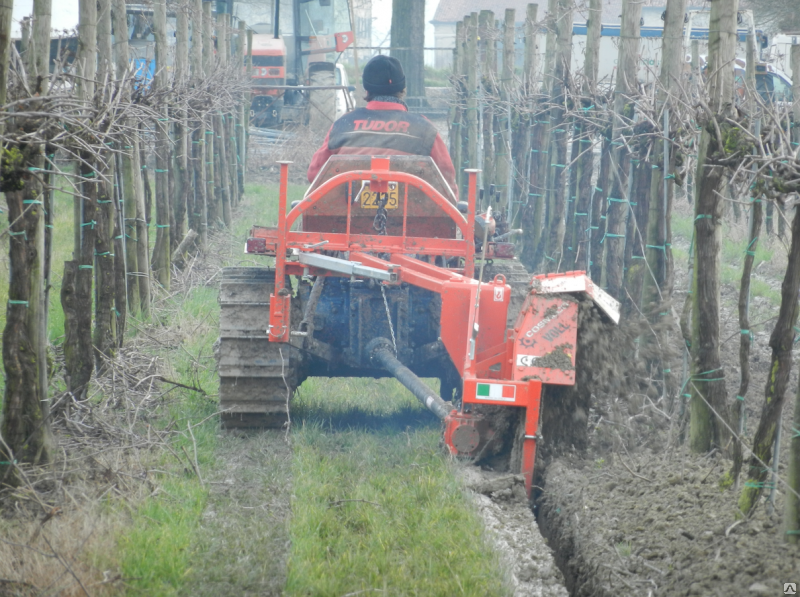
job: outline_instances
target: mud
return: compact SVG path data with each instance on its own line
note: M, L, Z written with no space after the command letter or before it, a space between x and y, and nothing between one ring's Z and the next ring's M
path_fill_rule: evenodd
M472 466L459 466L460 478L468 490L471 499L482 519L488 536L498 551L508 581L514 588L514 597L564 597L568 595L562 575L554 560L553 553L541 535L525 494L522 476L510 475L482 471Z
M554 350L537 359L535 363L537 367L556 369L564 371L574 370L575 368L572 363L572 359L567 352L572 351L573 347L571 344L564 344L554 347Z
M567 586L572 596L679 595L727 596L734 595L782 595L784 582L800 582L800 550L784 543L779 515L760 507L751 519L743 520L736 515L737 492L721 492L717 481L730 463L720 458L696 457L681 451L667 454L643 453L639 455L615 454L603 459L557 460L548 467L545 480L545 491L538 501L539 521L543 533L557 549L559 566L565 574ZM775 512L783 512L780 502Z
M800 583L800 549L786 544L781 521L784 507L782 487L777 492L773 510L764 499L750 519L743 519L737 509L740 488L722 488L719 483L732 464L717 454L702 456L690 454L680 441L688 414L682 404L662 394L665 382L660 370L662 362L672 362L673 376L680 377L680 334L672 330L669 345L635 344L636 337L654 333L646 324L630 324L611 332L586 309L581 309L576 385L566 407L550 388L545 396L542 431L544 436L537 465L537 485L543 488L534 502L539 525L554 552L571 596L684 595L783 595L783 583ZM738 385L738 340L740 333L735 308L739 290L728 284L722 288L721 359L731 401ZM746 403L745 445L750 445L760 414L770 355L768 330L755 332L751 358L751 383ZM766 322L778 309L754 298L751 321ZM791 418L791 404L784 413L784 456ZM681 306L686 292L678 292L674 304ZM586 408L587 427L580 420L581 408ZM675 287L685 287L681 271ZM785 456L779 474L786 477ZM676 312L670 305L662 310Z

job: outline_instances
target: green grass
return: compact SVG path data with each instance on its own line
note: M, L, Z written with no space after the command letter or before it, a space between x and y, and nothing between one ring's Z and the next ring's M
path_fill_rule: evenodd
M205 506L207 491L191 479L166 480L160 486L161 496L149 499L135 511L133 526L119 538L118 548L121 552L121 571L124 578L129 578L129 594L169 596L175 594L191 565L192 539Z
M467 502L440 445L441 432L438 421L394 380L328 379L306 381L295 400L293 517L291 527L292 549L289 562L287 595L335 596L373 590L393 595L449 596L454 595L492 596L510 594L503 582L496 556L483 537L482 524Z
M738 288L741 281L743 261L746 252L749 248L748 239L732 240L729 225L723 224L723 240L721 254L721 282ZM685 216L673 213L672 224L673 237L682 239L687 242L691 242L693 237L693 216ZM751 296L766 298L773 305L778 306L780 302L780 291L772 288L765 282L754 276L751 281ZM753 265L754 270L763 262L772 260L774 253L763 241L756 246ZM688 259L688 252L673 246L673 256L677 262L685 264Z
M369 588L385 589L389 595L464 595L487 596L508 594L494 551L484 542L482 524L463 494L450 463L440 446L440 423L394 380L350 379L310 379L300 389L293 403L294 491L291 552L286 592L290 595L340 595ZM118 537L114 553L86 554L105 569L120 570L128 595L176 595L189 591L199 550L203 548L202 518L210 493L188 464L196 458L202 475L226 465L218 457L217 378L213 356L219 317L216 286L199 286L184 294L173 295L144 325L168 325L177 347L151 349L152 355L168 365L168 378L204 391L174 388L162 396L157 418L139 423L178 431L168 450L141 456L150 460L152 494L140 502L124 505L122 500L107 500L106 507L128 511L130 520ZM59 301L62 263L72 256L72 197L57 192L50 328L50 341L60 342L64 324ZM251 224L274 225L277 220L277 186L248 185L243 213L234 221L233 234L243 243ZM288 201L301 198L306 188L292 184ZM259 260L235 253L229 264L252 263ZM0 300L7 291L8 272L0 273Z
M171 453L165 452L161 456L156 468L167 473L157 479L158 490L133 510L130 528L119 538L117 559L124 577L132 579L128 584L128 593L132 595L174 595L180 591L191 571L198 529L209 493L185 463L179 464ZM173 442L171 448L179 455L193 459L195 447L201 474L217 465L218 419L214 414L217 409L218 378L214 365L213 344L218 336L219 306L217 301L218 289L214 286L195 287L186 296L176 295L161 312L152 314L154 319L176 331L176 340L180 338L180 349L153 350L155 356L160 356L170 367L170 379L186 385L203 389L205 394L178 387L166 395L164 413L154 424L157 428L172 427L184 433ZM242 209L248 214L257 214L255 222L242 216L234 222L233 233L243 243L252 224L272 225L277 219L277 186L247 185L246 190L246 204ZM289 191L290 201L303 196L304 188L293 185ZM196 425L204 419L208 419L193 429L194 443L186 425ZM230 261L237 264L243 256L236 254Z

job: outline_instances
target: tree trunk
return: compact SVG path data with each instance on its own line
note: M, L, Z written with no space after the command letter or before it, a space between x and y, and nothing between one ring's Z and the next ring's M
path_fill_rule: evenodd
M740 383L733 409L733 420L736 424L738 435L742 437L745 412L744 403L750 383L750 371L749 360L752 341L752 332L750 331L749 312L751 277L755 254L758 244L758 236L762 222L763 212L761 199L754 199L751 206L750 215L750 230L748 246L745 255L738 299L738 306L739 326L741 331L739 352L740 372ZM740 442L735 442L733 453L733 463L730 475L733 480L737 480L741 470L742 460L742 448Z
M602 139L601 156L597 180L597 184L592 192L591 207L591 228L589 269L591 279L599 285L602 281L602 272L605 261L604 252L604 242L606 227L608 203L606 199L608 195L606 190L611 164L611 126L609 125L601 135Z
M6 324L3 335L3 359L5 374L5 387L1 433L5 445L0 447L0 483L16 484L20 481L12 465L17 462L46 463L51 459L52 444L46 389L42 384L41 368L47 368L46 355L41 344L43 336L43 288L44 210L39 195L40 186L29 172L30 164L36 163L41 148L32 145L28 147L4 149L3 177L0 181L0 190L5 191L9 221L9 280Z
M155 153L156 165L155 179L156 183L156 241L153 249L152 262L152 269L156 279L164 289L169 290L171 273L170 262L170 208L168 183L169 155L169 139L168 128L169 110L165 104L159 107L159 117L156 123L156 149ZM153 5L153 29L155 40L156 73L154 77L154 86L160 90L166 90L168 86L167 71L167 58L168 52L166 32L166 0L154 0Z
M584 74L581 103L582 113L575 130L579 151L576 165L576 183L574 220L571 244L575 253L574 269L590 272L591 262L591 237L593 214L592 198L593 194L592 181L594 166L594 145L595 129L586 121L594 107L599 66L601 33L602 7L602 0L590 0L587 19L587 35L584 66Z
M479 25L478 34L480 42L481 68L481 82L480 87L482 91L479 95L481 99L483 160L481 180L483 188L488 189L495 184L495 147L494 138L495 104L497 100L497 89L496 85L497 71L497 61L496 34L494 12L487 10L482 10L479 15ZM495 198L487 196L487 201ZM493 205L493 209L497 206Z
M478 168L478 148L477 144L478 136L478 104L477 99L478 85L477 52L478 26L478 13L472 13L465 25L466 44L467 46L465 55L467 74L467 107L466 148L467 168L474 169ZM462 175L461 182L461 197L467 197L467 177Z
M500 80L500 102L495 120L498 128L496 152L497 159L495 184L502 196L497 206L498 210L507 215L506 220L510 228L513 217L512 209L514 204L513 187L511 180L513 162L511 126L512 116L511 100L514 83L513 79L515 55L514 43L515 31L515 9L506 9L503 34L502 70Z
M115 256L113 248L113 237L115 214L113 192L113 182L114 178L113 157L104 151L108 167L97 173L98 185L95 238L95 284L96 292L95 303L94 354L97 371L102 371L105 358L113 357L116 349L116 328L115 307L116 289ZM98 46L98 80L102 81L113 78L112 51L111 0L99 0L97 36ZM107 91L102 100L107 101Z
M610 180L603 181L603 187L609 187L605 242L605 284L608 292L619 301L624 300L623 279L624 254L626 239L626 220L630 211L629 192L630 155L624 140L631 136L636 108L638 57L641 10L641 3L635 0L624 0L623 2L617 77L614 100L614 121L612 137Z
M546 203L553 209L548 217L548 237L546 243L545 255L547 272L558 272L563 256L562 249L565 232L567 151L568 137L566 116L567 102L567 83L569 79L572 43L573 4L571 0L558 0L557 7L556 34L556 44L554 60L554 74L550 93L551 103L549 118L552 133L550 171L550 183L548 187L548 195L552 198Z
M772 354L761 417L754 438L751 458L748 461L748 480L745 484L739 500L739 507L743 513L748 514L755 508L769 472L767 467L771 460L776 431L779 424L791 372L792 356L798 312L798 292L800 288L800 210L797 210L792 225L792 235L787 267L781 290L781 305L775 327L770 338L769 344L772 349Z
M390 37L392 49L389 54L400 61L405 73L407 96L411 98L420 98L425 96L424 81L424 35L425 23L424 19L425 5L425 0L392 0L392 15Z
M534 134L536 130L534 111L539 83L537 79L538 73L538 59L536 42L538 4L528 4L525 25L525 48L523 82L523 96L527 101L527 112L520 122L517 131L526 138L523 145L527 167L522 170L523 201L520 216L520 225L523 231L520 259L532 272L536 245L541 229L537 226L535 217L537 208L541 203L541 199L532 182L537 179L534 170L538 164L533 153L536 149L534 142Z
M674 155L670 156L669 143L656 140L653 146L651 161L655 170L651 179L650 196L650 210L647 233L646 260L651 273L645 276L642 303L645 311L654 314L650 321L656 323L664 317L660 314L667 311L664 304L671 296L671 288L668 282L672 259L671 238L667 233L671 216L671 203L674 192ZM673 89L677 89L677 82L681 77L684 62L683 31L687 0L668 0L666 11L662 49L662 57L656 108L667 113L661 120L664 124L662 133L665 138L671 138L669 110L672 103Z
M630 215L626 234L628 241L626 245L625 256L624 287L626 291L624 309L630 318L635 318L638 312L643 311L641 300L644 278L648 274L644 259L644 241L643 234L647 229L649 214L649 193L652 175L651 164L643 159L642 154L638 154L632 172ZM638 134L646 131L637 131Z
M714 123L708 122L703 129L698 150L697 180L698 186L695 208L695 245L692 305L692 361L691 376L688 386L691 392L690 447L694 452L706 452L714 446L725 450L729 434L726 424L729 420L726 389L719 351L720 277L721 270L720 257L722 227L724 171L722 166L706 165L707 159L724 154L723 140L717 138ZM709 33L709 109L714 118L731 114L733 101L733 70L729 67L735 57L737 0L712 2Z
M785 517L786 539L791 543L797 543L800 539L800 500L795 494L800 492L800 436L794 431L790 441L789 456L788 481L789 486L795 493L788 491L786 495ZM794 123L800 123L800 44L794 44L791 50L791 62L793 77L793 119ZM800 385L799 383L796 397L792 430L800 430ZM800 146L800 127L795 126L793 130L793 142Z

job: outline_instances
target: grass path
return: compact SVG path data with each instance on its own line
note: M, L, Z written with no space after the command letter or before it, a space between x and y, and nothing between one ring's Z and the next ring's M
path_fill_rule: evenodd
M480 519L465 498L440 444L440 423L394 380L309 380L303 384L293 402L293 425L290 434L275 431L244 434L219 431L212 399L177 389L157 425L183 429L192 424L194 439L186 432L175 442L174 451L189 456L196 450L202 480L166 452L157 467L165 473L158 480L158 490L132 511L130 524L118 540L119 552L109 559L118 564L130 595L251 595L330 596L379 594L437 596L468 595L479 597L510 594L496 556L484 538ZM211 362L219 312L215 286L195 287L161 315L161 324L177 331L178 348L165 348L161 353L176 381L204 388L209 396L215 396L218 382ZM276 189L250 186L234 227L235 246L239 248L250 223L268 223L275 210ZM226 257L227 265L257 264L245 255ZM289 199L295 199L304 189L295 186Z

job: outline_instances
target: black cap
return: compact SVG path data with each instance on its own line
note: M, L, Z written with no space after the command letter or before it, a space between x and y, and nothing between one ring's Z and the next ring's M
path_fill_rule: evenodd
M405 76L400 62L395 58L383 55L377 55L370 60L364 68L362 80L364 89L374 95L392 95L400 92L405 89Z

